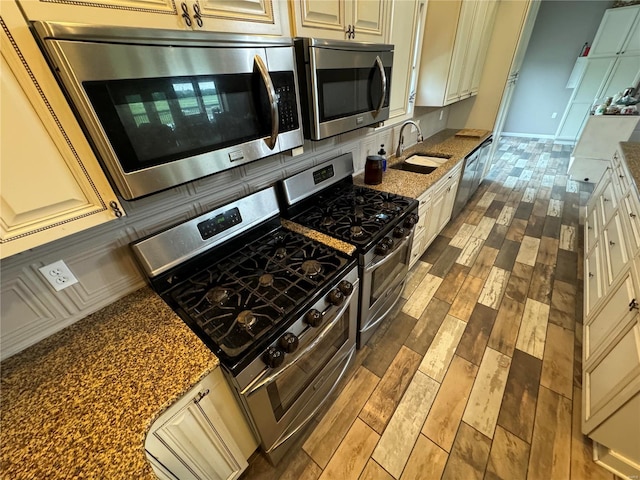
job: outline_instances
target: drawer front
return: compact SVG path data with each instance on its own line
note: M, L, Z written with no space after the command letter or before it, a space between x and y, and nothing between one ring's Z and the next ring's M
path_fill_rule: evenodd
M611 181L605 187L600 197L601 220L603 225L607 223L611 219L617 208L617 201L615 193Z
M615 337L615 333L621 322L630 312L630 305L635 298L633 277L629 268L621 283L607 295L607 299L603 306L592 319L585 323L584 340L585 344L584 355L585 362L590 359L594 352L608 343Z
M628 256L622 232L622 227L619 213L616 213L603 232L603 245L607 262L608 280L608 285L611 285L622 272L628 260Z
M423 226L421 231L417 230L414 233L414 235L411 252L410 256L409 267L410 268L415 264L422 255L423 251L423 245L425 237L424 230Z
M595 208L588 212L585 221L585 251L588 252L592 249L598 239L598 230L599 226L597 210Z
M599 246L596 244L585 260L584 295L584 311L585 321L590 316L601 297L603 293L603 284L604 272L602 266L602 260Z
M630 228L630 235L624 236L628 239L631 249L631 255L634 255L640 248L640 210L636 199L635 201L631 196L633 194L628 194L623 200L622 214L628 219L628 224Z

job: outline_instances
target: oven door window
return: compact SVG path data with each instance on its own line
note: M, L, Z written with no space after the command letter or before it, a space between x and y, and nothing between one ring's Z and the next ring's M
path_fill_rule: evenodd
M395 257L371 271L371 290L369 304L371 306L383 295L404 279L408 268L409 248L410 242L404 242L400 248L390 254Z
M317 74L319 105L319 120L324 122L361 113L374 111L378 108L382 92L382 78L377 67L373 66L366 68L317 69ZM384 68L387 79L387 90L383 106L388 108L389 102L391 68Z
M131 172L269 136L271 132L271 117L267 91L258 73L247 73L83 82L83 86L124 171ZM294 84L293 72L270 72L274 86L278 90Z
M318 380L318 374L332 359L349 338L349 307L341 318L323 340L312 350L295 364L290 367L273 382L266 387L275 419L279 421L300 396L310 385ZM319 329L308 329L307 334L317 332ZM307 343L314 340L310 337ZM304 343L299 347L304 349Z

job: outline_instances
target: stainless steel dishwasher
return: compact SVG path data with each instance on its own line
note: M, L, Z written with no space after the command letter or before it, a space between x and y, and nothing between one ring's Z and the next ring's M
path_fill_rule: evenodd
M482 177L488 158L492 141L492 136L489 136L481 145L465 158L461 180L458 189L452 212L452 219L456 217L464 207L473 194L475 193L482 179Z

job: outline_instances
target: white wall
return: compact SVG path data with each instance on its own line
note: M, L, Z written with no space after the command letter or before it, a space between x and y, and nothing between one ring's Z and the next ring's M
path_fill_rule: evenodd
M132 241L193 217L270 185L322 161L352 151L356 172L362 172L367 155L378 152L380 144L384 144L389 155L396 147L400 125L375 130L366 128L318 142L304 142L305 153L299 156L277 155L233 169L132 202L121 201L128 216L2 260L0 288L0 358L6 358L147 284L130 251L129 245ZM64 260L80 283L56 293L41 276L37 268L60 259ZM421 122L423 134L428 137L446 126L446 114L440 119L440 108L434 111L422 109L417 115ZM415 136L405 135L405 145L415 143Z
M565 86L576 60L585 42L591 44L606 8L611 8L613 2L600 0L584 1L543 0L533 30L503 130L507 133L519 133L541 135L554 135L573 91ZM555 111L556 117L551 117Z

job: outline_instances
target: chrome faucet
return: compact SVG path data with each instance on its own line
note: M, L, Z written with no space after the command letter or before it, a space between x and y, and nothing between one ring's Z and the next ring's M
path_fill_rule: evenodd
M414 126L418 130L417 142L423 142L423 137L419 125L415 122L411 120L407 120L409 121L405 121L401 127L399 137L399 143L394 156L399 157L402 155L404 148L403 142L404 140L403 136L403 132L406 126L410 124Z

